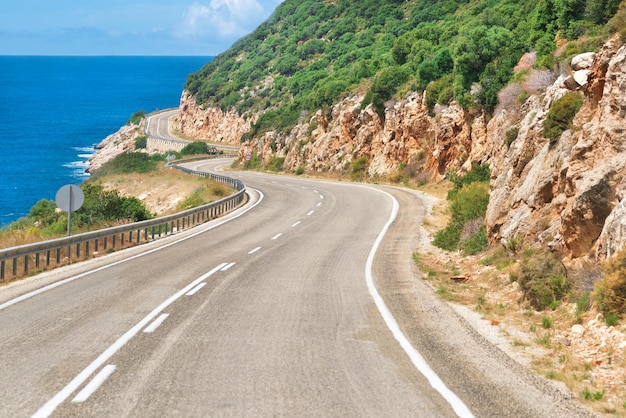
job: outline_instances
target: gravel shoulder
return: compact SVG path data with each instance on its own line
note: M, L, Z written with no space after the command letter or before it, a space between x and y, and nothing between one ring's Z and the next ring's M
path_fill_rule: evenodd
M499 330L470 309L443 301L429 283L423 279L412 259L412 253L430 244L427 232L422 228L422 223L435 204L436 199L422 192L386 187L385 190L394 195L400 204L400 211L380 249L374 273L380 292L408 338L430 366L443 380L467 405L476 416L487 417L531 417L579 417L596 416L585 406L580 404L563 384L545 379L528 369L528 360L512 351L509 340L500 334Z

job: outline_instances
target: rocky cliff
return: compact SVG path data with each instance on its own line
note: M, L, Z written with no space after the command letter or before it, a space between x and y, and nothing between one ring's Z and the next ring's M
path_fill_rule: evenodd
M285 158L284 169L293 170L301 166L308 171L347 172L353 160L364 156L368 163L367 173L372 177L393 177L401 168L412 167L413 171L434 179L441 179L447 172L468 170L473 164L488 163L492 169L491 198L486 218L490 239L495 242L521 238L529 245L549 246L571 257L604 257L613 253L626 242L626 124L626 48L614 37L596 54L582 54L572 61L572 70L561 75L531 69L533 54L525 55L517 69L527 74L520 83L510 85L500 93L500 104L493 116L465 111L457 105L436 108L429 114L422 94L414 93L402 100L387 103L383 119L371 107L361 108L362 95L352 95L326 111L319 111L287 133L270 132L241 144L241 152L254 151L266 161L276 156ZM180 130L189 137L240 145L240 139L259 115L248 117L214 108L204 109L197 105L194 98L185 92L182 97L179 118ZM584 105L574 120L573 128L564 132L557 141L551 141L542 135L542 124L553 102L569 91L575 91L585 97Z

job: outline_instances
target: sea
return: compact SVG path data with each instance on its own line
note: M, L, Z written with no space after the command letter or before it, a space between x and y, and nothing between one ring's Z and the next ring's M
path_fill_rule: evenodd
M54 200L58 189L67 184L78 185L86 179L87 160L95 151L94 147L107 136L117 131L137 111L151 112L178 106L187 75L197 71L213 57L189 56L185 57L149 56L139 57L119 56L0 56L0 228L4 227L27 214L35 203L42 199Z

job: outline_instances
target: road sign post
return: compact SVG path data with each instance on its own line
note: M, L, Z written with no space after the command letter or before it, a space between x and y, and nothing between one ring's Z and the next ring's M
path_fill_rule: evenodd
M68 213L67 234L70 237L71 225L71 212L78 210L84 204L84 194L78 185L64 185L56 192L56 202L58 207Z

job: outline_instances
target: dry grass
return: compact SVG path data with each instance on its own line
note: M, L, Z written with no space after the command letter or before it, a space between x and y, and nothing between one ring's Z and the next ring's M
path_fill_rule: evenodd
M106 177L101 182L106 189L115 189L123 196L134 196L140 199L149 211L159 216L177 212L180 208L179 204L192 195L200 196L202 202L206 203L217 200L230 194L234 191L227 186L209 179L190 175L173 168L161 165L156 171L144 174L125 174Z
M583 314L577 313L575 301L564 303L554 309L540 312L534 310L523 299L523 295L517 283L512 280L522 258L521 253L515 253L502 247L492 248L479 256L462 257L457 253L449 253L429 245L423 245L414 256L416 264L423 276L442 299L469 307L481 314L486 326L498 326L501 334L509 340L511 350L521 363L526 364L544 378L563 382L577 399L599 413L607 416L626 417L626 354L599 337L586 343L575 343L571 335L572 326L579 323L587 323L597 317L597 311L590 311ZM431 234L447 222L445 206L435 207L424 228ZM455 276L465 276L469 279L460 283L451 279ZM604 325L600 319L597 328L602 330ZM436 194L445 198L445 189ZM446 201L442 199L440 204L445 205ZM626 331L626 327L622 326L622 332Z
M119 191L121 195L138 197L145 205L149 211L159 216L177 212L179 203L194 193L200 197L203 203L214 201L226 196L233 192L231 188L221 183L208 179L190 175L175 169L161 166L157 171L143 174L129 174L108 176L99 180L107 190L115 189ZM42 235L38 228L31 228L27 230L19 230L8 232L0 232L0 248L6 248L56 238L64 235L54 236ZM97 229L110 225L98 226L91 229ZM72 231L76 233L85 231Z

